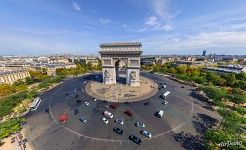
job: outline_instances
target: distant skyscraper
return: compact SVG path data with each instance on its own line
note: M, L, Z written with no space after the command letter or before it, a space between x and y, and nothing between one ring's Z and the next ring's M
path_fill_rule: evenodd
M206 56L206 50L204 50L202 54L202 56Z

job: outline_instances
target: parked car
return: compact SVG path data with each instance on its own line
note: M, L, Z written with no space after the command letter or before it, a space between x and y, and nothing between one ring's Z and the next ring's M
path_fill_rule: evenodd
M131 111L127 110L128 111L123 112L130 117L134 116L133 115L133 113Z
M110 106L106 105L102 105L103 108L108 108Z
M135 143L140 145L142 143L141 139L140 139L137 137L133 135L131 135L130 134L129 139Z
M108 101L106 100L102 101L105 103L108 103Z
M144 130L139 132L141 133L141 134L149 138L153 137L152 136L151 133L147 132L149 131Z
M83 103L88 106L89 104L90 103L86 101L86 102Z
M102 118L102 122L106 124L110 123L109 122L106 118Z
M74 96L76 97L74 98L78 98L78 94Z
M184 88L184 86L181 86L181 88Z
M80 100L76 100L76 103L82 103L82 101Z
M112 113L108 111L104 111L103 114L105 116L109 118L113 118L113 114Z
M113 127L113 131L121 135L123 134L123 130L119 128L115 127L114 129Z
M66 93L66 96L70 95L68 94L70 93Z
M140 122L135 123L135 126L138 127L144 128L145 126L145 124Z
M124 123L123 119L117 119L116 118L115 123L122 125L124 124Z
M110 108L115 109L117 109L117 105L116 104L112 104L111 103Z
M87 121L85 117L83 117L78 120L82 122L82 123L86 123Z

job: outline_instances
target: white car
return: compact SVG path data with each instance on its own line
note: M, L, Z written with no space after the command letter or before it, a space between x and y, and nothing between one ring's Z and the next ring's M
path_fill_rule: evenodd
M105 116L112 119L113 118L113 114L112 113L108 111L104 111L103 114Z
M138 122L134 124L136 125L134 126L138 127L145 128L145 124L140 122Z
M88 107L89 104L90 103L86 101L85 103L84 101L85 105L87 105Z
M117 123L121 125L125 124L123 123L125 122L121 119L117 119L116 118L115 123Z
M153 137L152 136L151 133L147 132L149 131L144 130L139 132L141 133L141 134L149 138Z
M168 101L164 101L163 103L164 105L168 104Z
M86 83L86 81L83 82Z
M109 121L105 118L102 118L102 122L106 124L108 124Z
M94 97L94 101L97 101L96 97L95 99Z

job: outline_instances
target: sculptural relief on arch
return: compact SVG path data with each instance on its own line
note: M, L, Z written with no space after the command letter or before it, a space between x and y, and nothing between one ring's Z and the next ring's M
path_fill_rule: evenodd
M141 49L142 45L140 42L125 42L123 43L108 43L100 44L100 49L99 53L101 54L102 64L102 70L103 80L104 84L116 84L119 77L119 63L123 61L125 63L126 71L126 84L130 85L131 86L140 86L140 57L142 53Z

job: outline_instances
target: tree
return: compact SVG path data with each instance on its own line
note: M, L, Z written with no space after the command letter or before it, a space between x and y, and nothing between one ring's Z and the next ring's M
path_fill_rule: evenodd
M178 65L180 66L176 66L177 73L182 74L186 74L187 69L187 65Z
M236 79L235 74L230 73L228 74L223 74L222 77L223 78L226 80L226 85L230 86L234 86L233 85L236 81Z
M172 67L168 69L168 72L174 74L178 71L174 68Z
M241 80L246 81L246 73L244 72L240 72L242 73L236 74L236 78L237 80Z
M5 95L12 94L13 93L13 89L10 85L6 84L0 84L0 97L3 96L7 96Z

